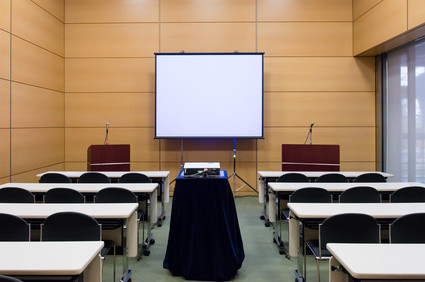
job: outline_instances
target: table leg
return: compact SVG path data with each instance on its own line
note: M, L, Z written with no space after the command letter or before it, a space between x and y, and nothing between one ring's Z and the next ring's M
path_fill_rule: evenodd
M329 282L344 282L349 281L348 276L348 275L343 272L341 268L342 268L340 264L338 262L334 257L332 257L329 262Z
M305 264L306 263L305 258L304 231L304 226L302 222L299 222L300 225L299 230L299 244L300 248L299 249L298 262L298 266L296 270L295 269L295 274L298 281L306 281Z
M102 273L103 263L100 254L96 256L95 257L86 268L83 273L84 279L85 282L102 282Z
M131 274L131 270L129 270L128 263L128 258L130 255L134 256L138 255L137 254L137 242L136 245L136 250L135 255L133 255L134 250L130 249L130 247L134 247L133 244L134 237L136 237L136 242L137 240L137 233L136 236L134 234L130 235L130 233L138 232L137 231L137 211L134 212L128 219L127 217L125 224L126 228L123 228L122 235L123 260L123 274L120 280L120 282L125 282L130 280ZM132 239L131 243L128 239Z
M152 232L152 227L153 221L157 222L155 221L158 219L157 214L155 211L157 211L157 190L156 190L151 194L150 207L150 216L147 217L148 222L146 223L148 224L147 237L143 244L143 253L146 257L150 255L150 251L149 249L150 245L155 243L155 240L153 239Z

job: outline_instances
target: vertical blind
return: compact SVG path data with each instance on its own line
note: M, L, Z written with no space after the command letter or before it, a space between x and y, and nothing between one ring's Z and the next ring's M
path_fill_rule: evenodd
M387 119L386 129L387 133L386 142L387 146L386 159L386 163L387 171L395 176L390 181L414 181L425 182L425 123L424 119L425 107L425 39L414 44L396 50L387 54L387 95L386 99L387 103L386 111Z

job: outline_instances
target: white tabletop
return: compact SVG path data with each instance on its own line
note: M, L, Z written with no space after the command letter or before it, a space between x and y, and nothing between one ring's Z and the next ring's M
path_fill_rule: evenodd
M331 192L341 192L353 187L366 186L372 187L381 192L391 192L399 189L404 187L413 186L419 186L425 188L425 184L417 182L382 182L360 183L305 183L291 183L275 182L271 182L267 184L271 190L278 192L292 192L301 188L310 187L316 187L325 189Z
M164 178L168 177L170 172L168 171L99 171L99 173L105 174L107 177L112 178L119 178L123 175L127 173L141 173L146 175L147 177L152 178ZM79 178L83 173L92 172L96 172L94 171L47 171L47 172L35 175L40 178L43 175L47 173L57 173L65 175L70 178Z
M92 241L88 242L80 241L74 242L0 242L0 273L7 275L78 275L82 273L93 259L100 251L104 245L103 241Z
M0 203L0 213L6 213L28 219L39 219L46 218L52 214L60 212L78 212L83 213L95 218L122 219L127 219L138 209L138 203L127 203L123 204L121 203L105 204L101 203L95 204L91 203L77 204L48 204L36 203L34 204Z
M374 173L378 173L382 175L387 178L387 177L391 177L394 175L388 173L372 171L258 171L259 176L262 178L280 177L281 176L286 173L300 173L305 175L310 178L317 178L325 174L334 173L338 173L343 175L349 178L354 178L362 174L373 172Z
M404 215L414 213L425 212L425 203L353 203L288 203L289 209L299 218L326 218L335 215L345 213L361 213L370 215L376 218L397 218Z
M425 244L344 244L328 243L327 248L331 253L348 272L354 277L358 279L425 279L425 269L424 265L425 257Z
M102 184L94 183L8 183L0 185L0 189L6 187L15 187L22 188L35 193L44 193L53 188L70 188L78 191L82 193L96 193L105 188L112 187L118 187L127 189L135 193L152 193L160 186L156 183L135 183L131 184L123 183L100 183Z

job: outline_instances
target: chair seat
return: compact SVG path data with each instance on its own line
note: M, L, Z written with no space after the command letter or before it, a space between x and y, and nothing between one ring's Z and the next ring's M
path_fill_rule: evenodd
M112 250L114 246L114 242L111 240L105 240L104 242L104 246L101 251L101 257L103 258Z
M317 240L310 240L306 242L306 245L317 259L322 259L320 258L326 259L332 257L332 254L326 249L322 249L322 253L320 256L319 247L319 241Z
M291 219L290 218L290 210L288 209L283 209L281 213L281 218L285 218L287 220Z

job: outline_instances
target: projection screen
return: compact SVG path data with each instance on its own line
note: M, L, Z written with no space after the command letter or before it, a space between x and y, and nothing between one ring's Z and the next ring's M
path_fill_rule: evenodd
M155 53L156 62L155 115L155 138L263 138L263 53Z

